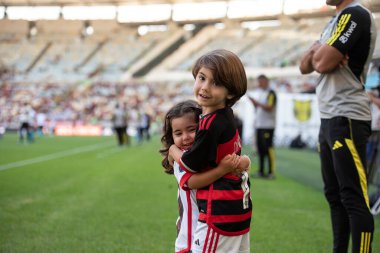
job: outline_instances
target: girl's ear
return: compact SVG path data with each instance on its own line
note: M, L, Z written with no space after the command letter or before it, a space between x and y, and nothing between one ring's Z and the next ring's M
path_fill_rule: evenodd
M235 95L229 94L227 95L227 99L232 99L234 96Z

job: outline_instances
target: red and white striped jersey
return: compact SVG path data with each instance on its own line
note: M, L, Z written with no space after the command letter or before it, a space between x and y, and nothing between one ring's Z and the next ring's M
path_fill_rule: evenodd
M184 185L191 174L182 169L181 168L178 163L174 162L174 174L179 185L178 189L178 193L179 215L177 222L177 237L175 243L175 253L185 253L190 252L194 233L196 228L199 213L196 200L196 190L189 189Z

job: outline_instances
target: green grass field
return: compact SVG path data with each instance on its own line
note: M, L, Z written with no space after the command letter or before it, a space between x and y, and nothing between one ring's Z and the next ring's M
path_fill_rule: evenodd
M75 253L101 253L116 252L139 253L172 253L176 233L175 222L177 217L176 184L174 177L164 174L160 164L161 158L158 152L160 145L158 138L139 146L134 145L128 148L118 148L114 137L45 137L38 139L32 144L18 144L16 134L9 134L0 139L0 252L5 253L56 253L60 252ZM322 185L317 154L313 152L279 149L276 151L278 172L277 180L252 179L252 197L254 208L251 235L251 252L260 253L314 253L331 252L332 240L328 207L321 191ZM380 252L380 220L377 216L373 248L374 253ZM249 148L245 148L245 153L253 153ZM252 156L254 165L257 160Z

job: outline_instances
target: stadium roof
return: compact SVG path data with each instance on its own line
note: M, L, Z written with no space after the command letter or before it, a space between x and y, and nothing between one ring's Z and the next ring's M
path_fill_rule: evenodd
M0 0L0 6L61 6L80 5L78 6L114 5L118 6L123 5L135 5L158 4L164 4L191 3L214 2L233 2L236 0ZM371 10L376 12L380 10L380 0L358 0L370 7ZM289 0L278 0L279 5L280 5ZM261 6L263 3L263 1L257 0L245 0L248 1L259 1ZM312 3L312 0L308 1ZM271 2L267 4L273 4ZM305 1L301 0L299 1Z
M154 4L167 3L171 4L178 3L187 3L206 2L210 2L221 1L219 0L0 0L0 5L5 6L35 6L58 5L62 6L69 5L101 5L105 4L109 5L110 4L114 5L133 4ZM369 3L371 5L380 5L380 0L361 0L361 2ZM278 0L280 4L284 0Z
M218 0L0 0L0 5L5 6L37 6L58 5L62 6L69 5L107 5L111 4L113 5L134 4L138 5L143 4L156 4L167 3L171 4L176 3L186 3L193 2L191 3L200 2L212 2Z
M99 11L100 6L100 12L104 11L102 7L106 6L114 8L113 17L125 16L120 9L127 8L131 9L134 5L147 6L145 7L158 5L163 6L182 6L185 12L189 15L196 14L202 11L210 14L216 12L215 5L224 5L224 13L229 13L221 16L236 19L238 17L241 21L277 19L284 15L296 19L308 17L331 15L333 8L326 8L324 0L232 0L0 0L0 11L3 12L3 16L14 20L9 14L8 9L13 8L13 11L21 8L22 16L18 15L17 19L28 19L30 8L35 11L34 7L45 6L50 6L62 8L56 15L62 15L62 9L64 8L68 9L73 8L78 12L78 8L84 7L93 14L95 7ZM359 0L374 12L380 12L380 0ZM210 13L210 6L206 7L201 7L197 6L197 11L188 11L189 3L200 4L206 3L214 4ZM174 21L179 22L175 17L180 12L175 8L169 9L169 15ZM204 18L195 17L184 19L193 21L200 20L215 20L212 16ZM234 17L229 15L234 11L239 13L243 12L246 14ZM245 7L238 7L234 5L243 2ZM274 6L279 7L280 10L275 9ZM134 15L142 15L133 12ZM80 15L84 12L79 11ZM130 13L126 16L131 16ZM182 12L181 16L185 15Z

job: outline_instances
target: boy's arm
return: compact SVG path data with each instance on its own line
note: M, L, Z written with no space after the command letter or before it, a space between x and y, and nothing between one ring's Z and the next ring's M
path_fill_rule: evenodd
M197 189L205 187L211 184L220 178L229 173L235 173L238 171L240 171L239 166L241 163L243 167L246 162L246 158L243 158L235 154L231 154L233 155L228 155L224 157L216 168L206 171L194 174L187 180L187 184L188 188L193 189Z

